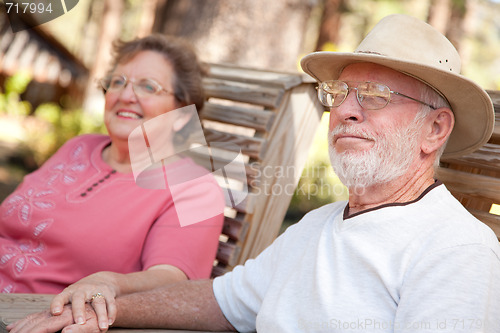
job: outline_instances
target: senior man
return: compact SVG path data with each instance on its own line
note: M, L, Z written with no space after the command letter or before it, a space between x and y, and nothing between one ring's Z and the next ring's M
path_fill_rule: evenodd
M500 332L500 248L494 233L465 210L433 175L441 154L456 156L474 151L487 141L492 131L494 117L492 103L483 89L460 74L460 59L455 49L447 39L427 24L409 16L391 15L379 22L353 53L320 52L307 55L301 62L303 70L319 81L318 96L323 104L330 108L330 154L334 170L349 190L349 201L332 203L309 213L297 224L292 226L257 258L212 281L190 281L144 293L134 294L107 301L109 317L115 326L138 327L158 327L224 331L228 330L270 332L334 331L365 332ZM66 309L62 315L44 319L43 315L36 315L14 325L12 332L36 332L48 327L55 329L68 325L72 332L97 331L96 311L102 328L107 329L106 303L100 299L86 306L86 324L72 325L71 309Z

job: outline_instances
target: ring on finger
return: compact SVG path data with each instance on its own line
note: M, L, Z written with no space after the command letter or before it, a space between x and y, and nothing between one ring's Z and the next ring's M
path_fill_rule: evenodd
M90 303L91 303L96 299L101 298L105 299L105 296L101 293L99 292L91 296Z

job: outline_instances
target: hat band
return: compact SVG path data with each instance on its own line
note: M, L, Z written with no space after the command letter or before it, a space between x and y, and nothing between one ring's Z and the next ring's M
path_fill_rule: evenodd
M443 98L449 108L453 111L451 107L451 105L446 97L437 89L422 79L416 76L406 72L400 72L402 73L415 79L416 79L424 84L430 88L434 91L441 97Z

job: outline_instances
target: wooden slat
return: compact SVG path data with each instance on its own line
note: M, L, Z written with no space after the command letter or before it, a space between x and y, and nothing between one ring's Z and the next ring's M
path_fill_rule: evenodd
M231 189L231 196L227 194L228 190L224 188L224 195L227 208L228 207L234 208L237 211L241 213L251 214L254 212L255 204L254 195L251 193L245 193L242 191ZM231 198L236 198L245 198L241 201L233 205L234 200Z
M214 164L219 169L225 166L233 157L223 155L231 151L241 151L245 158L250 158L251 164L257 163L258 168L245 164L247 182L251 184L250 191L243 201L227 213L237 212L237 218L233 220L227 216L223 235L227 234L229 241L220 243L220 252L212 272L213 276L218 276L259 253L273 241L277 235L290 200L308 154L307 152L314 136L314 131L323 112L323 108L317 100L313 81L305 81L305 77L298 73L278 73L232 66L210 64L211 69L209 75L203 82L208 100L206 107L200 114L205 130L205 138L213 151L216 142L225 142L235 145L231 148L216 147L222 152L221 157L214 159ZM298 170L296 174L279 177L272 175L265 175L259 171L280 166L280 168L289 166ZM288 192L278 196L267 190L271 185L280 188L286 187ZM234 206L229 202L229 193L234 193L238 198L246 193L226 189L225 194L227 207ZM234 177L243 177L235 170ZM242 183L230 183L230 186L238 186Z
M495 122L494 129L492 135L489 140L490 143L500 144L500 115L499 113L495 113Z
M40 308L44 309L49 307L53 295L45 295L37 294L39 295L25 294L17 294L20 295L16 297L12 297L1 295L0 300L2 311L2 319L6 324L11 323L22 318L26 314L38 312ZM23 313L19 315L16 304L23 303Z
M226 123L252 128L261 131L269 131L276 115L271 111L240 107L238 106L232 106L216 104L208 102L205 105L202 112L203 119L211 120Z
M493 103L495 110L495 112L500 112L500 90L487 90L487 92L489 95Z
M256 83L262 85L275 85L287 90L302 83L302 79L299 73L288 73L267 71L255 69L236 67L232 65L214 64L210 64L210 69L209 76L216 78L234 81L238 81L250 83Z
M437 172L437 178L443 181L450 190L469 195L487 198L495 202L500 202L500 179L479 175L472 174L465 172L443 168L439 168Z
M217 261L224 265L234 266L239 255L241 248L235 243L231 241L226 242L222 242L220 241L216 256Z
M262 138L252 137L224 132L208 128L204 129L205 134L205 138L208 144L212 142L223 143L225 142L233 144L227 147L233 151L236 149L241 149L242 153L251 157L259 159L265 154L266 148L266 141Z
M489 95L493 103L495 111L495 120L496 118L494 130L491 139L490 137L490 142L493 143L500 144L500 91L496 90L486 90Z
M443 163L444 162L456 165L468 166L473 167L484 170L489 170L495 172L500 172L500 146L495 144L487 143L478 150L472 153L462 157L453 159L443 159Z
M203 79L203 84L207 97L212 97L247 103L265 106L272 108L277 108L280 104L283 98L284 90L282 89L270 87L265 87L255 84L208 78Z
M237 218L225 217L222 234L226 235L231 239L235 241L239 241L244 239L246 235L248 228L248 222L243 221L241 218Z
M228 266L221 263L218 263L213 267L211 277L214 278L220 276L224 274L228 271Z
M273 172L263 172L260 186L256 192L254 213L252 217L252 223L248 232L238 263L244 263L247 259L255 257L274 241L279 232L284 217L293 194L293 190L299 181L309 150L314 138L314 134L323 113L323 108L317 98L315 90L311 84L304 84L289 90L284 98L284 102L277 111L278 115L268 137L268 152L261 162L261 169L269 171L276 167L283 168L291 167L297 172L277 177L266 177L267 174L273 174ZM280 195L276 195L272 191L264 191L263 188L283 190Z
M208 170L212 171L219 170L225 167L224 171L226 176L231 179L237 180L243 182L247 181L247 184L254 187L258 185L258 177L260 174L260 167L258 163L254 163L251 165L247 163L244 164L244 175L239 168L231 167L228 166L232 161L228 159L221 157L217 154L209 156L199 151L191 150L183 153L190 157L195 163L204 167Z
M490 212L491 207L495 202L491 199L467 194L452 190L449 191L469 210L477 210L486 212Z

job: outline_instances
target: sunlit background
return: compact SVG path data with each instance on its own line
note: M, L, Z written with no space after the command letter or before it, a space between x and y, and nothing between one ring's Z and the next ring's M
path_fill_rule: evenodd
M298 60L307 53L318 50L352 51L378 20L391 13L410 14L428 22L446 35L458 49L463 61L463 74L472 79L488 90L500 90L500 5L498 0L404 0L400 1L354 0L208 0L80 0L77 6L64 15L35 29L12 33L3 14L0 47L0 197L5 197L22 178L25 173L35 169L67 139L83 133L103 131L101 119L103 98L95 83L109 68L111 43L118 38L130 39L157 31L184 37L193 43L203 61L215 63L228 63L280 71L298 71ZM348 198L329 166L326 140L327 120L325 116L317 133L303 176L288 212L285 225L298 220L305 212L326 203Z

